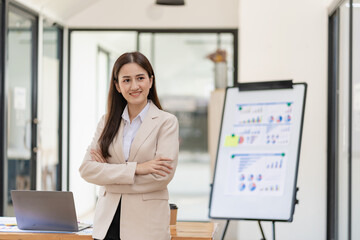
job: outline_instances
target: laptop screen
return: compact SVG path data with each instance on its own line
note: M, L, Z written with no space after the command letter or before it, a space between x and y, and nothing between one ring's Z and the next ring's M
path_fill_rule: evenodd
M24 230L36 230L59 231L65 231L74 232L79 230L77 220L73 196L72 192L52 191L25 191L13 190L11 192L18 228Z

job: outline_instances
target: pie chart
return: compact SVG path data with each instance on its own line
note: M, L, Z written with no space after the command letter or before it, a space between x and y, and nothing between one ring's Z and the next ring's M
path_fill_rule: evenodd
M242 191L244 191L246 186L244 185L246 184L242 183L239 185L239 190Z
M250 191L254 191L256 188L256 184L254 183L250 183L249 186Z

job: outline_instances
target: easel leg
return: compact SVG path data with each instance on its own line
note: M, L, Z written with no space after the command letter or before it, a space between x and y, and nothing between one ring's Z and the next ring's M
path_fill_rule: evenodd
M225 226L222 237L221 239L224 240L225 239L225 235L229 224L230 220L227 220Z
M273 229L273 240L275 240L275 221L272 221Z
M258 224L261 231L262 237L262 239L260 240L266 240L264 233L262 228L261 223L262 222L258 221Z

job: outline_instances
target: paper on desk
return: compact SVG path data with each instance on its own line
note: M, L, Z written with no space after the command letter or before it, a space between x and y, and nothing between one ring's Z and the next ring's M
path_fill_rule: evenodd
M23 232L38 233L60 233L69 234L88 235L92 235L92 228L88 228L78 232L74 232L54 231L50 231L30 230L22 230L17 227L16 217L0 217L0 232L15 232L19 233Z
M15 225L17 224L16 219L15 217L0 217L0 225L9 225L7 224L11 225Z
M59 233L70 234L74 234L74 232L55 231L49 231L31 230L22 230L20 229L16 226L12 226L0 225L0 232L5 232L22 233Z
M77 232L73 232L57 231L49 231L31 230L21 230L16 226L8 226L0 225L0 232L4 232L23 233L57 233L68 234L87 235L92 235L92 228L85 229L81 231Z

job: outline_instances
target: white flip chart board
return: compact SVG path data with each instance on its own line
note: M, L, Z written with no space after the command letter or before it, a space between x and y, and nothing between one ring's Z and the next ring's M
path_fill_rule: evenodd
M301 137L307 84L292 84L291 88L256 90L241 90L241 86L228 88L226 92L215 170L210 200L210 209L209 214L210 218L229 219L292 221L295 203L297 175L301 141Z

